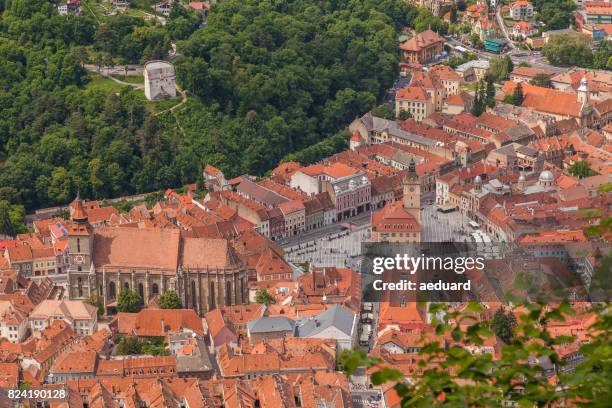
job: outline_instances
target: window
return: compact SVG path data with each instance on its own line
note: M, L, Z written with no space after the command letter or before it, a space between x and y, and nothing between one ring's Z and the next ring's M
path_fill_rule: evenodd
M196 301L197 296L196 291L196 285L195 281L192 280L191 283L191 300L192 308L195 309L196 309L197 302Z

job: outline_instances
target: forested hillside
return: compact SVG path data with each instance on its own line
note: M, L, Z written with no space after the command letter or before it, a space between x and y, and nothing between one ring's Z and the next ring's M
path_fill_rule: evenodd
M194 181L205 161L221 167L230 177L244 172L263 174L289 153L300 151L338 133L355 117L365 112L379 100L397 73L397 32L416 12L401 0L287 1L225 0L216 6L203 29L194 13L176 6L165 27L126 15L98 18L91 15L59 17L51 0L0 0L0 199L31 209L69 202L79 190L86 197L107 197L155 190ZM138 63L166 56L172 42L176 42L179 55L175 60L179 85L187 90L188 102L175 111L154 116L155 104L145 100L141 90L96 86L100 78L82 69L85 62L99 65ZM326 151L338 145L338 136L308 149L304 157L316 158L316 149Z

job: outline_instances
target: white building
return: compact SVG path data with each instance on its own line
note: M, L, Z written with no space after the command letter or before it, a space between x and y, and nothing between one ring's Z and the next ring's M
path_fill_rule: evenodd
M28 325L27 324L28 320L26 312L20 308L13 301L0 301L0 338L6 338L12 343L18 343L24 340Z
M30 324L32 332L36 334L41 332L55 320L62 320L71 326L76 334L85 336L90 335L97 331L97 308L81 300L45 300L36 306L30 315Z
M175 69L172 63L164 61L152 61L145 64L144 71L145 97L150 100L170 99L176 97Z
M81 10L80 9L80 0L66 0L68 1L62 3L57 6L58 12L58 14L64 16L70 14L80 14Z
M510 17L514 20L531 20L534 14L534 10L533 5L529 2L524 0L520 0L511 4L510 9Z
M172 5L173 1L169 0L165 0L167 1L162 1L158 3L153 4L152 7L156 14L161 15L165 17L169 17L172 7Z
M290 186L293 188L298 188L310 195L314 195L323 192L328 192L334 204L336 212L336 220L338 221L370 210L371 196L371 184L364 172L358 170L348 166L340 162L336 162L329 165L317 164L302 168L295 172L291 177Z

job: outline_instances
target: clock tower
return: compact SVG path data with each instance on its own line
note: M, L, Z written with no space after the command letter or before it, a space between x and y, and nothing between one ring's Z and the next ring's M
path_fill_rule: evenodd
M420 187L420 182L416 170L416 164L413 156L409 163L408 172L406 176L403 180L403 204L404 208L408 213L412 214L419 223L421 222L420 211L420 200L421 196Z
M71 203L70 207L71 219L72 223L68 229L68 245L69 255L68 278L68 295L70 299L84 299L88 297L95 288L93 281L94 272L92 259L93 245L93 230L88 221L87 213L84 210L82 201L77 194L77 198Z

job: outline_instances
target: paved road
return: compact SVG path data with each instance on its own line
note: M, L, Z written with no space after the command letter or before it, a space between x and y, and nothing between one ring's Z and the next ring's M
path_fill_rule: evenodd
M421 242L445 242L443 241L463 242L465 238L469 236L470 229L468 225L469 220L458 211L444 214L437 211L437 207L434 205L425 206L422 214L423 226L421 237ZM461 230L465 231L462 234Z
M365 225L369 225L371 216L370 212L366 212L345 220L340 223L334 223L312 231L308 231L277 242L285 248L294 246L327 237L327 236L339 233L345 229L341 226L344 223L354 224L357 228L362 227Z
M320 266L334 266L339 267L354 266L355 260L361 253L361 243L369 238L369 216L362 225L354 228L350 231L346 230L344 231L333 229L330 232L317 234L311 234L306 238L302 237L299 241L283 245L287 259L292 262L310 262Z
M559 73L567 71L567 68L553 66L546 62L545 58L532 54L530 55L527 51L514 50L511 52L505 54L510 56L514 64L518 65L522 63L527 63L534 67L548 70L555 73ZM453 46L460 46L465 48L477 55L479 59L491 61L490 60L499 56L499 55L486 52L482 50L479 50L467 45L456 39L451 37L445 37L445 40ZM524 56L518 56L515 54L527 54Z
M381 398L379 398L379 401L370 403L368 399L374 396L380 395L380 392L377 390L369 390L365 391L352 391L351 396L354 408L372 408L384 406L382 404Z
M504 35L509 42L511 48L516 49L515 45L514 44L507 31L507 29L503 19L501 15L501 7L497 7L496 12L496 16L498 24L500 27Z
M107 66L99 68L97 65L91 64L85 64L84 66L87 71L98 73L105 76L112 75L140 76L142 76L144 71L144 65L130 64L126 66L122 65L114 66Z

